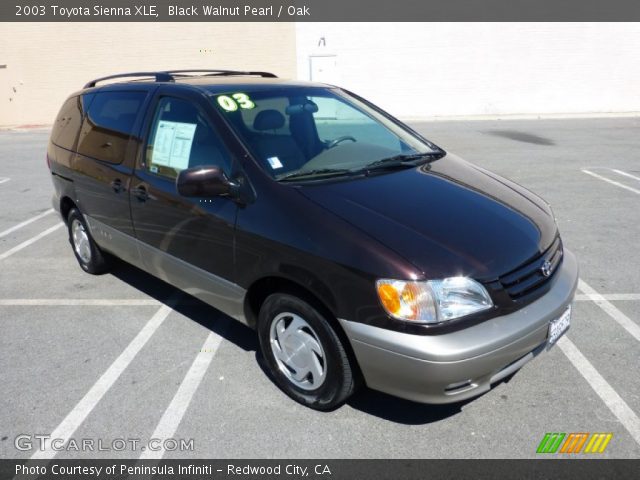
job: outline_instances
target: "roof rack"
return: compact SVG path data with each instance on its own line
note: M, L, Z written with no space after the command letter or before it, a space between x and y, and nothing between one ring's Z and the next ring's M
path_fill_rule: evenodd
M227 70L205 69L186 69L182 70L170 70L163 73L174 74L199 73L205 73L209 76L258 76L268 78L278 78L275 74L269 72L259 71L245 71Z
M269 72L257 71L214 70L208 69L184 69L182 70L175 70L151 72L136 72L119 74L107 76L95 79L84 85L84 89L95 87L97 83L102 81L120 78L137 77L154 77L156 82L175 82L174 76L187 76L186 73L202 73L208 76L258 76L268 78L278 78L275 74Z
M102 77L91 81L84 85L85 90L87 88L95 87L97 83L102 81L120 78L135 77L154 77L156 82L173 82L174 78L166 72L160 71L158 72L137 72L118 74Z

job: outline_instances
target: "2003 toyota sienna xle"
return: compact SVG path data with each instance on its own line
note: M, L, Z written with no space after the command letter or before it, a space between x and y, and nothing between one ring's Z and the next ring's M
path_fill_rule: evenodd
M542 199L516 184L449 154L371 103L343 89L327 85L281 80L266 72L206 71L137 72L93 80L64 103L52 130L47 157L55 187L54 204L68 225L70 241L80 266L89 273L105 273L113 256L139 267L257 330L262 356L277 386L298 402L321 411L337 407L362 385L421 403L449 403L480 395L557 341L568 328L578 272L575 256L563 247L550 207Z

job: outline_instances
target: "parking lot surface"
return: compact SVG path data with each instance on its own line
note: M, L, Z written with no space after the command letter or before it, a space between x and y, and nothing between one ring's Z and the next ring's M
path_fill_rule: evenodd
M143 457L188 458L531 458L546 432L611 432L613 440L598 458L640 458L640 166L640 118L591 119L412 122L412 126L446 150L518 182L545 198L553 207L565 245L579 257L581 280L569 332L562 341L482 397L458 405L436 406L415 404L365 389L337 411L322 414L297 405L272 384L261 367L255 333L213 309L124 263L118 263L112 274L89 276L78 268L59 217L49 210L52 186L44 160L48 131L0 132L0 370L3 396L0 411L0 458L134 458ZM103 451L38 450L35 435L102 442ZM164 450L142 450L150 438L186 440L186 450L167 443ZM32 439L33 448L16 449L15 438L22 435ZM117 438L129 442L122 450ZM130 439L139 440L137 448L131 447Z

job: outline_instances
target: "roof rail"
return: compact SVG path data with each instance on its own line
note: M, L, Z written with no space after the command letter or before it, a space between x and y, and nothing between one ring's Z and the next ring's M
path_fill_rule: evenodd
M84 86L84 88L88 88L95 87L97 82L101 82L105 80L111 80L115 78L140 77L154 77L156 80L156 82L174 82L173 77L166 72L132 72L130 73L120 73L116 75L110 75L106 77L101 77L91 81Z
M259 71L244 71L228 70L206 69L184 69L180 70L169 70L164 73L173 74L200 73L204 73L210 76L214 76L218 75L223 76L258 76L268 78L278 78L275 74L269 72Z
M151 72L137 72L118 74L98 78L91 81L84 85L84 89L95 87L97 83L102 81L120 78L135 77L154 77L156 82L175 82L173 74L203 73L209 76L259 76L267 78L278 78L275 74L269 72L257 71L214 70L208 69L185 69L181 70L175 70Z

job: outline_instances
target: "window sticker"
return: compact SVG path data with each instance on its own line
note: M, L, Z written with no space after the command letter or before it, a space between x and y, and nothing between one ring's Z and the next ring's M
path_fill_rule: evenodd
M256 107L255 103L253 102L247 94L243 93L236 93L229 96L225 95L221 95L217 97L217 102L225 111L230 112L236 111L239 108L247 110L248 109L252 109Z
M283 165L277 156L272 156L274 157L268 157L267 160L273 170L278 169L283 167Z
M243 109L252 109L256 107L255 103L251 100L247 94L243 93L236 93L232 95L233 99L235 99L239 106Z
M181 170L188 168L190 155L197 124L167 121L161 120L158 124L155 134L155 139L151 163Z
M234 100L230 97L225 95L222 95L217 97L217 101L218 103L225 111L230 112L236 111L238 108L238 106Z

